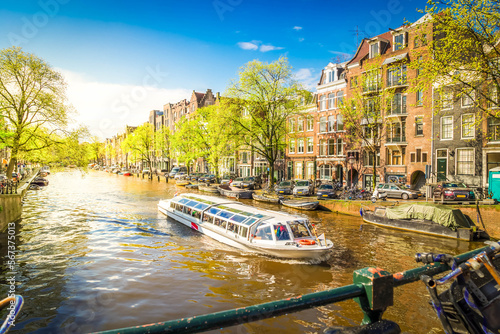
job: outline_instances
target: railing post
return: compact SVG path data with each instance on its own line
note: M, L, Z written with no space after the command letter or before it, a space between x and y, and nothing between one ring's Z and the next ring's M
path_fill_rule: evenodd
M386 271L380 268L369 267L357 270L353 273L353 284L364 287L365 295L354 299L360 306L364 314L362 324L369 324L381 320L382 314L388 307L393 305L393 291L394 287L393 280L393 275Z

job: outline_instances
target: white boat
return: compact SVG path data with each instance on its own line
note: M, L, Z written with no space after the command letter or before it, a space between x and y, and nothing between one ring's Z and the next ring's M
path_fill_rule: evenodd
M333 245L331 241L326 239L323 235L318 237L314 228L307 218L282 212L260 209L223 198L189 193L184 193L167 200L161 200L158 205L159 211L171 218L208 236L223 243L243 250L256 252L280 258L326 260Z

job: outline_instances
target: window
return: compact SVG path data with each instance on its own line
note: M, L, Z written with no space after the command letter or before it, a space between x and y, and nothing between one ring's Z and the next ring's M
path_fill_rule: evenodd
M380 75L378 70L373 70L366 72L364 75L364 85L363 90L366 92L377 91L379 88L379 83Z
M375 43L370 45L370 58L373 58L379 55L379 43Z
M336 143L335 139L328 139L328 155L335 155L335 149Z
M416 161L416 155L413 151L411 154L410 152L410 162L413 163Z
M402 65L395 66L388 68L387 73L387 87L397 86L401 85L405 85L407 81L407 68L406 64L400 64Z
M307 131L313 131L314 129L314 118L312 117L307 117Z
M248 156L247 152L243 152L242 151L241 156L242 163L247 163L248 161Z
M328 96L328 108L331 109L335 108L335 95L334 93L330 93Z
M290 140L289 152L290 154L294 154L295 152L295 140L293 139Z
M488 124L488 140L491 141L500 141L500 118L490 117L489 117L487 122Z
M301 162L297 162L295 166L295 177L298 179L303 179L303 164Z
M475 125L474 127L475 121L475 115L473 114L463 114L462 117L462 126L461 124L462 139L465 139L474 138L475 134Z
M344 129L343 118L344 117L340 114L337 115L337 120L336 124L337 128L337 131L343 131Z
M314 173L314 162L307 162L306 165L306 173L305 178L308 179L313 179Z
M327 132L327 120L326 116L322 116L324 117L320 117L320 131L318 132L322 133Z
M422 153L422 163L427 163L427 153Z
M297 141L298 145L297 144L298 148L298 153L304 153L304 139L298 139Z
M307 153L313 153L314 149L313 137L312 139L312 137L308 137L307 140Z
M289 121L289 132L292 133L295 131L295 120L294 118L290 118Z
M450 115L445 117L441 117L441 140L453 139L453 119Z
M402 160L403 162L402 155L402 151L397 150L393 150L387 149L387 154L389 165L402 165Z
M498 93L498 89L496 85L494 85L490 87L488 106L488 107L493 108L499 108L500 106L500 94Z
M424 34L419 35L415 37L414 42L414 47L416 48L427 45L427 34L424 33Z
M416 105L418 106L422 106L423 104L423 91L424 90L420 89L416 92Z
M325 180L331 180L332 176L332 168L330 165L326 164L319 166L320 175L320 179Z
M343 91L338 91L336 94L337 104L337 108L339 108L343 103Z
M325 156L327 152L327 141L323 139L321 139L319 145L319 155L321 156Z
M323 94L320 98L320 111L322 111L326 110L326 96L324 95Z
M461 99L462 107L469 107L473 106L475 96L474 92L470 91L468 92L463 92Z
M400 93L396 93L393 97L390 105L390 109L389 114L391 115L395 115L406 114L406 95L404 95Z
M465 149L457 149L457 175L474 175L474 149L472 148L470 148Z
M328 117L328 132L334 132L335 130L335 116L331 115L329 116Z
M333 82L335 79L335 71L329 71L328 74L328 82Z
M418 136L422 136L423 134L423 116L416 116L415 119L415 135Z
M445 91L441 93L442 96L441 101L441 105L442 109L452 109L453 107L453 93L450 91Z
M418 149L417 147L416 152L416 162L421 162L421 153L422 155L421 149Z
M363 164L368 167L373 166L374 160L374 156L375 156L374 152L366 151L364 151L363 154ZM379 166L380 166L380 153L377 153L376 157L377 157L376 161L376 165Z
M356 87L357 87L357 77L353 77L351 78L350 79L350 86L351 88Z
M297 121L297 131L299 132L303 132L304 130L304 119L303 117L299 117Z
M403 33L394 36L394 51L396 51L404 48L405 46L405 33Z
M339 156L344 155L343 148L343 142L342 138L338 138L337 141L337 155Z
M416 75L417 77L421 74L422 70L423 58L424 57L420 56L417 59L417 61L419 66L416 70Z

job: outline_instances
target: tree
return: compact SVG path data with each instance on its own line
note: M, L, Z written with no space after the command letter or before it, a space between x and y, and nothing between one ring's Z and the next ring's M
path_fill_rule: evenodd
M197 109L194 114L190 115L194 125L191 129L192 139L196 147L196 151L201 152L202 157L213 167L217 179L219 179L219 172L223 158L233 154L237 145L237 138L231 124L226 124L224 113L227 111L219 105L215 105Z
M429 0L430 6L426 8L427 18L421 25L421 33L417 38L427 47L416 50L415 56L424 55L430 51L433 57L425 57L425 61L414 62L409 66L419 71L418 80L415 86L417 90L432 85L437 86L437 91L441 97L452 93L455 99L471 99L484 116L500 117L499 109L494 107L499 107L500 79L500 2L493 0ZM434 106L438 113L446 99L440 98ZM432 37L429 41L428 30L425 26L433 26Z
M192 117L188 117L188 115L183 115L176 124L176 130L171 140L172 149L175 154L177 161L185 164L188 168L188 174L191 166L196 159L202 157L203 155L199 148L195 143L193 139L193 133L197 130L198 124L196 119Z
M90 150L91 154L91 158L95 163L99 163L104 164L104 158L105 150L104 143L100 141L100 139L96 136L91 136L90 141L88 147Z
M167 169L171 169L171 133L170 128L166 127L167 126L162 126L159 130L155 132L154 142L156 157L163 161L167 160Z
M61 74L54 70L43 60L32 54L23 52L20 47L13 47L0 51L0 117L7 127L10 134L7 138L1 136L6 146L11 148L11 160L6 174L11 175L21 153L44 149L54 144L57 140L57 134L64 130L67 125L70 108L65 105L65 83Z
M154 144L153 140L154 132L153 127L150 123L146 123L136 128L134 132L128 135L121 145L122 151L126 153L131 153L131 155L135 160L134 162L140 161L145 162L147 166L151 169L154 155Z
M226 92L227 98L222 100L222 107L228 111L224 123L233 125L243 145L265 158L269 164L270 176L270 185L274 185L274 174L275 164L286 147L286 122L288 118L300 110L301 102L299 97L303 90L301 86L292 76L292 69L286 57L281 57L276 61L269 64L255 60L248 63L240 69L238 80L232 81Z

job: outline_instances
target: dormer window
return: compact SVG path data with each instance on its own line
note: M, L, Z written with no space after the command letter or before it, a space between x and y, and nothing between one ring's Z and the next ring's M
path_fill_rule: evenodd
M396 51L404 48L405 46L405 34L403 33L399 33L401 34L394 35L394 51Z
M374 58L380 54L379 51L379 43L377 42L375 43L370 45L370 58Z

